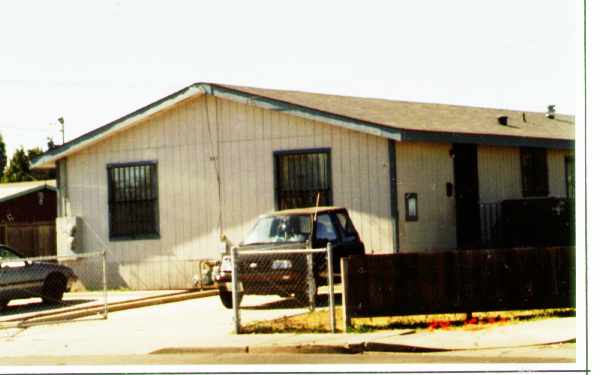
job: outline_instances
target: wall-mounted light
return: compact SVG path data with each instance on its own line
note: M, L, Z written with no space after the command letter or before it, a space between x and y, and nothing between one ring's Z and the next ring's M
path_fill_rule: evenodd
M499 116L497 119L499 124L502 125L507 126L508 124L508 116Z
M405 193L405 221L418 221L418 202L417 193Z

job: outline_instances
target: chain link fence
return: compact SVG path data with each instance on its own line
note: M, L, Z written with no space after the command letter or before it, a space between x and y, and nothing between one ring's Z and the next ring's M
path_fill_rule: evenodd
M319 308L329 308L331 332L335 331L334 299L332 257L331 247L320 249L285 249L263 250L242 250L235 248L231 250L231 282L226 284L225 289L221 286L220 295L223 305L233 308L235 332L240 333L244 331L244 325L258 319L273 318L310 311Z
M106 269L106 253L102 252L61 256L24 257L9 247L0 245L0 328L16 328L52 322L62 322L82 317L107 319L108 311Z

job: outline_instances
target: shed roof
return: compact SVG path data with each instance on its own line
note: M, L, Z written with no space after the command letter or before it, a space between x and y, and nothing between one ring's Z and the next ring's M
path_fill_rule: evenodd
M136 125L154 114L167 110L179 103L195 96L205 94L281 112L399 141L415 141L448 142L557 148L573 148L575 136L574 116L557 114L554 119L547 118L544 113L438 104L423 103L289 91L207 83L196 83L79 137L61 146L48 151L33 162L32 168L50 168L58 160L100 141L115 133ZM508 120L506 125L501 125L497 119L505 115Z
M56 191L56 180L43 180L41 181L34 181L11 183L0 183L0 203L8 201L16 198L22 196L38 191L46 189Z

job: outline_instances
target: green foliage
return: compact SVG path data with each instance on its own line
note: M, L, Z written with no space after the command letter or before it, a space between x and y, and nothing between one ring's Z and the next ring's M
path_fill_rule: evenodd
M2 175L3 174L7 164L6 146L2 136L0 133L0 175Z
M51 179L55 178L55 170L31 170L30 167L31 160L43 154L43 151L38 147L25 151L23 147L19 147L14 153L3 175L2 182L16 182Z

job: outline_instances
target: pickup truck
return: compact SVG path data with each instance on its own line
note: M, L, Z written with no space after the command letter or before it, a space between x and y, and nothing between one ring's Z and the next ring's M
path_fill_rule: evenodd
M333 258L333 272L339 279L341 257L365 254L364 246L345 208L331 207L311 207L278 211L259 217L252 229L238 247L239 261L237 267L240 284L239 302L243 295L278 295L286 297L293 295L300 303L305 304L309 301L309 289L306 282L310 261L315 283L314 294L319 286L327 283L326 254L320 253L310 255L285 252L291 249L321 249L331 243ZM213 271L213 279L217 284L221 301L226 308L232 308L231 277L232 264L229 250L222 255L220 262ZM246 250L253 250L253 255L243 255ZM263 250L273 250L260 254L256 253Z

